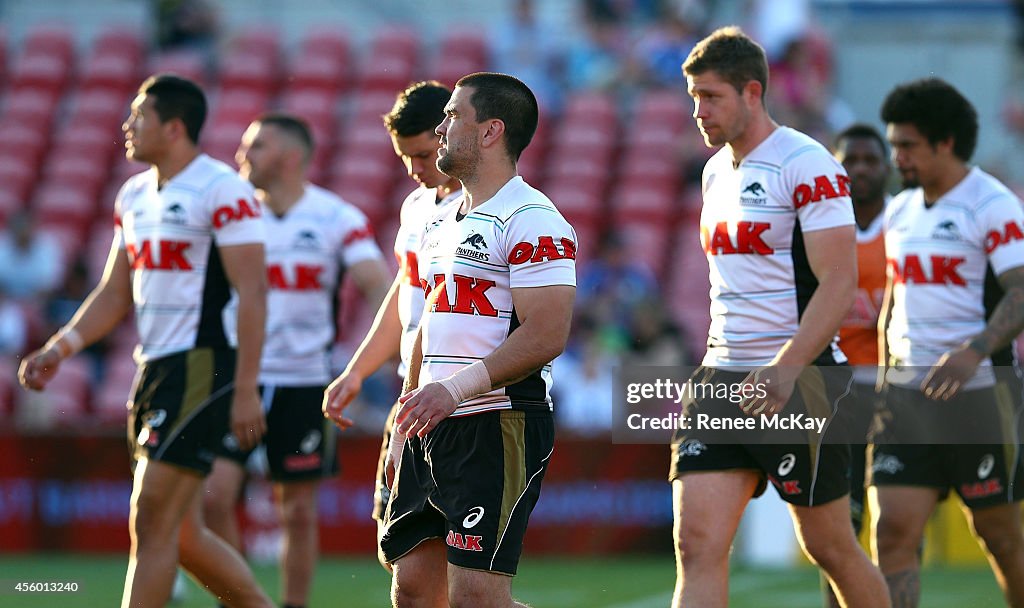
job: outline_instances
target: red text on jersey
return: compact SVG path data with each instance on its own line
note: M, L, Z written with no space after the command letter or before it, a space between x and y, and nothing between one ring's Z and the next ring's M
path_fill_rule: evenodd
M1015 241L1024 240L1024 233L1016 221L1010 221L1005 224L1002 231L996 230L990 231L985 238L985 249L987 254L991 253L1000 246Z
M269 285L271 289L287 291L320 291L323 287L319 276L325 267L319 265L296 264L293 268L291 281L288 277L283 265L273 264L267 267Z
M924 263L918 255L911 254L906 256L905 260L901 265L898 259L889 258L887 262L895 284L933 284L966 286L966 282L958 271L958 267L967 260L962 257L953 257L934 255L929 256L928 261ZM926 273L926 265L931 271Z
M774 250L764 242L761 235L771 228L771 223L759 222L739 221L737 225L735 242L730 234L727 222L718 222L715 226L713 232L706 226L701 226L701 238L705 253L709 255L744 254L750 254L767 255L772 254Z
M445 278L444 274L438 274L433 276L435 286L432 290L425 280L421 281L428 303L431 303L431 312L441 313L472 314L489 317L496 317L498 312L486 295L486 291L497 284L493 281L456 274L452 276L455 289L455 305L449 303Z
M457 549L471 551L482 551L481 541L483 536L469 535L465 535L449 531L446 538L447 545Z
M527 262L534 263L547 260L570 259L576 259L576 244L571 240L564 237L559 238L562 249L560 253L552 236L540 236L536 245L529 242L521 242L515 245L509 255L508 262L512 265L519 265Z
M259 206L254 202L239 198L234 206L230 205L221 206L214 211L212 221L214 228L220 228L230 222L250 218L255 218L260 216L260 211Z
M147 240L137 244L128 244L126 250L133 269L180 270L189 271L194 269L184 254L190 247L192 243L180 241L158 241L156 247L157 252L154 256L154 246L152 241Z
M792 200L795 208L798 209L810 203L817 202L823 199L829 199L841 196L849 196L849 190L850 178L843 174L835 174L836 188L828 176L818 176L814 178L813 185L801 183L794 189Z
M407 251L402 255L396 255L400 267L399 272L403 282L413 286L420 286L421 284L418 272L418 259L416 253L411 251Z

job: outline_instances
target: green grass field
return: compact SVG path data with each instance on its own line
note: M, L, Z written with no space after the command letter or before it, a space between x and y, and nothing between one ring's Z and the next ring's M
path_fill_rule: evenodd
M672 558L562 559L525 559L513 586L514 596L536 608L656 608L668 606L673 582ZM126 560L122 558L99 556L31 555L23 556L0 556L0 579L5 587L0 592L0 607L9 608L117 606L120 600ZM325 560L317 572L310 607L375 608L388 606L389 577L375 562L364 559ZM821 605L815 569L756 570L737 568L732 574L730 607L743 608L815 608ZM988 569L930 569L924 573L922 606L930 608L990 608L1004 605ZM78 581L81 589L76 594L21 594L11 591L14 581ZM209 608L215 605L205 592L191 583L184 599L173 605L182 608ZM256 566L257 576L273 598L278 597L278 580L273 566Z
M673 566L670 558L563 559L535 558L524 561L513 587L515 596L537 608L658 608L668 606L673 579ZM119 601L126 560L118 557L49 555L0 556L0 606L7 608L28 608L58 606L62 608L116 606ZM730 605L737 608L814 608L821 606L816 571L806 567L773 571L736 568L732 575ZM374 562L364 559L333 559L322 562L310 605L316 607L371 608L388 607L389 576ZM1003 606L1002 598L988 569L928 570L924 573L922 608L985 608ZM76 581L81 589L74 594L28 594L12 592L13 582L18 581ZM210 608L216 604L199 588L191 584L184 600L173 605L182 608ZM276 600L278 585L274 566L257 566L257 576Z

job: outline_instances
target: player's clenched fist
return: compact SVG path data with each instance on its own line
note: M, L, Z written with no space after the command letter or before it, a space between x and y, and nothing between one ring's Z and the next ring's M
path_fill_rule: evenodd
M44 389L47 383L56 375L61 359L60 354L53 349L47 348L35 351L24 358L21 363L18 374L19 383L27 389L39 391Z
M456 409L457 404L450 391L439 383L433 382L399 397L400 409L395 419L395 427L397 432L408 437L415 435L423 437L432 430Z

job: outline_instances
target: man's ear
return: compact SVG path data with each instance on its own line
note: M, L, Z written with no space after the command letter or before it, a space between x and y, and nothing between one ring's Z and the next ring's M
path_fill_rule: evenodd
M496 119L492 119L487 121L486 122L486 127L482 133L482 137L481 146L485 148L489 147L502 140L505 130L505 126L502 120Z
M755 102L760 103L762 99L764 88L760 82L756 80L750 80L743 86L742 95L749 106Z

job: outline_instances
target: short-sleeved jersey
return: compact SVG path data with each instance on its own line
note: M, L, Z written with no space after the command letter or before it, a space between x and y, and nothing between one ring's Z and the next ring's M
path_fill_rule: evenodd
M115 246L125 250L131 265L132 290L140 342L135 352L136 361L142 362L198 347L228 348L234 346L224 327L222 313L231 296L231 289L223 268L218 248L244 244L264 244L265 235L259 206L254 199L252 188L227 165L202 154L158 189L156 168L129 178L119 192L115 204Z
M401 206L399 230L395 241L394 252L399 264L399 272L401 279L397 295L398 315L402 326L400 375L404 377L411 357L417 331L424 306L424 300L418 267L418 252L423 236L424 228L429 220L447 206L461 202L462 190L456 190L438 202L436 189L421 186L409 194Z
M893 367L888 376L891 382L907 386L918 386L924 369L933 366L942 355L982 331L990 314L1003 295L996 276L1024 263L1024 213L1020 200L995 178L975 167L952 189L928 207L921 188L905 190L895 197L887 209L885 219L885 243L889 277L893 284L893 306L886 335ZM1014 365L1012 349L1006 348L985 360L975 377L965 385L968 390L992 385L991 365Z
M512 289L560 285L575 286L575 257L577 245L575 232L547 197L517 176L504 185L493 197L459 220L460 205L447 206L426 225L420 257L420 276L427 298L421 324L422 361L419 376L419 386L447 377L492 353L520 325L512 300ZM452 415L459 416L501 409L552 410L550 391L552 384L551 367L549 363L520 381L461 403Z
M382 254L373 237L373 233L363 213L331 192L312 184L306 184L304 195L280 218L264 205L262 215L267 234L266 258L268 279L267 323L261 362L260 383L282 386L307 386L330 382L329 351L334 341L339 300L338 291L346 269L365 260L382 259ZM229 309L228 324L233 327L237 312Z
M857 295L853 306L841 325L839 346L853 366L868 366L872 369L862 377L864 381L873 382L879 360L877 323L884 294L886 278L886 262L883 231L884 213L880 213L865 230L857 229L857 256L858 278Z
M797 330L803 312L818 284L808 262L803 239L803 233L855 224L845 170L820 143L791 128L779 127L734 167L731 151L726 147L715 154L705 166L702 181L704 203L700 219L701 241L710 266L711 323L704 366L749 369L769 363ZM835 340L816 361L820 364L846 361Z

